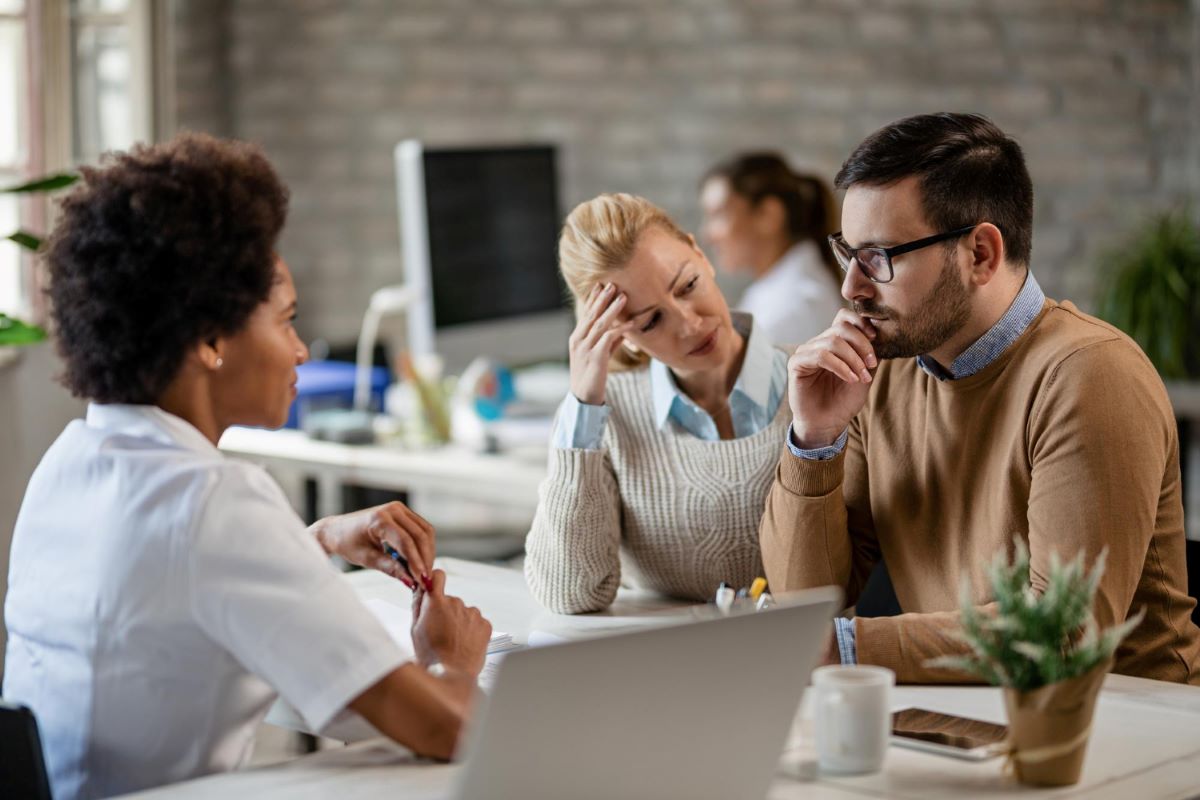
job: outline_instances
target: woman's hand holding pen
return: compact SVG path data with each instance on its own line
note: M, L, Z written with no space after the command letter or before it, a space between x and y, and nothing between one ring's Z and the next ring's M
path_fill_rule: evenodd
M878 365L872 342L878 335L873 322L850 310L842 309L837 314L831 327L805 344L799 346L788 361L788 396L793 418L793 436L797 445L807 450L832 445L865 403L874 372Z
M602 405L605 400L605 389L610 358L623 341L625 333L632 328L632 323L620 321L619 314L626 304L627 298L614 284L597 284L588 296L577 324L569 339L570 390L580 402L591 405Z
M415 589L419 580L428 590L436 549L436 534L431 524L401 502L392 502L356 512L322 519L312 526L313 533L327 553L339 555L350 563L378 570L398 579L411 589ZM389 550L398 557L389 555Z
M426 666L438 661L449 669L465 673L473 677L477 676L483 667L492 627L476 607L467 606L460 598L445 594L446 574L441 570L435 570L427 591L418 591L414 599L412 632L414 647L419 661Z

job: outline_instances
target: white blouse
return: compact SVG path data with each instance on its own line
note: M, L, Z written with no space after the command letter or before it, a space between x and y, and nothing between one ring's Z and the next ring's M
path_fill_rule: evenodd
M279 692L315 730L385 675L413 657L396 645L354 594L289 505L282 491L260 467L226 458L189 423L153 406L91 405L85 420L72 421L43 457L28 486L14 532L5 615L8 633L3 694L6 700L31 706L38 720L55 798L108 796L238 767L250 756L254 732Z
M805 342L829 328L839 308L844 306L839 286L828 273L816 244L810 240L792 246L771 269L747 288L737 306L738 310L750 313L754 318L756 327L761 326L773 344L795 346Z

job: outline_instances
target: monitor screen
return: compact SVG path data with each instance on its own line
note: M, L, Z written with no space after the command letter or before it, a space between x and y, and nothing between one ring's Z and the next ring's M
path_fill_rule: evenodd
M554 149L548 146L424 151L423 161L430 272L435 327L439 328L559 309L565 307L563 287L556 267L556 245L561 218L559 213Z

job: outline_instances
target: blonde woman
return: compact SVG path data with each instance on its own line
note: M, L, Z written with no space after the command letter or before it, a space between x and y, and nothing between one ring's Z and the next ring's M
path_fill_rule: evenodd
M578 323L570 338L570 391L559 410L550 457L550 474L540 488L540 504L527 540L526 578L534 595L551 610L563 613L593 612L610 606L622 582L697 601L711 598L721 582L746 587L762 570L757 529L791 417L785 397L787 351L774 347L748 314L732 314L714 279L716 272L691 235L682 231L662 210L643 198L625 194L602 195L576 207L567 218L559 243L560 269L576 301Z

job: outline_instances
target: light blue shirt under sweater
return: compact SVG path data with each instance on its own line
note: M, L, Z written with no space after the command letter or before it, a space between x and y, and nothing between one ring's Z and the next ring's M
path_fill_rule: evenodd
M764 333L756 328L749 314L734 312L732 316L734 328L746 339L746 349L741 370L730 395L729 402L735 438L741 438L759 432L771 423L786 392L786 376L787 354L772 345ZM655 419L661 429L672 424L702 440L715 441L720 438L716 424L710 415L699 406L680 389L668 367L657 360L651 360L649 368ZM560 449L600 449L610 410L608 406L582 403L569 392L559 408L552 440L553 446Z

